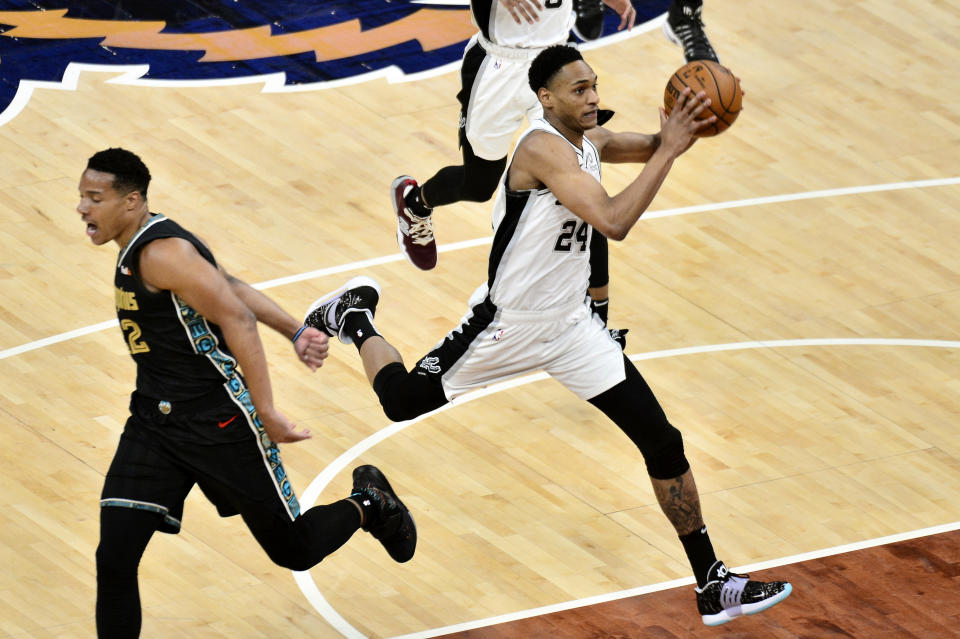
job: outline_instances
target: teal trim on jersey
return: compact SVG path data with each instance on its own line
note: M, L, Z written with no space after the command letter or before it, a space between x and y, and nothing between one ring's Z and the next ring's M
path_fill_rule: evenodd
M171 297L178 310L178 314L196 353L207 357L226 378L225 387L233 400L245 413L248 424L254 432L268 469L273 477L278 493L284 501L292 520L300 515L300 506L281 461L279 449L267 434L243 380L238 372L236 359L221 348L217 337L211 329L209 321L178 296L171 292Z

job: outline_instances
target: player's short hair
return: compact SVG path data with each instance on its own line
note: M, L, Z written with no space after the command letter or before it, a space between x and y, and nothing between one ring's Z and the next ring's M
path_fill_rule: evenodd
M114 175L113 187L121 196L137 190L145 199L151 177L150 173L143 161L135 154L122 148L110 148L98 152L89 158L86 168Z
M529 84L534 93L538 92L539 88L546 87L555 75L566 65L577 60L584 60L579 50L571 46L563 45L555 45L546 48L538 54L532 62L528 74Z

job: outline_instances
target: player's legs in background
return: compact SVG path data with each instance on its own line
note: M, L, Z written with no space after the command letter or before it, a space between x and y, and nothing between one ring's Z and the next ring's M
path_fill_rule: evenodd
M443 167L422 184L409 175L399 176L391 186L391 201L398 219L397 243L409 261L422 270L429 270L435 266L437 258L432 216L433 208L463 201L483 202L489 200L496 191L506 166L510 145L527 111L536 101L526 79L528 64L526 59L497 58L485 51L477 42L467 47L461 69L461 89L456 97L461 105L458 137L462 155L462 164Z
M463 164L444 167L422 185L410 176L401 176L391 185L391 195L398 221L398 243L408 260L422 270L429 270L435 266L437 259L437 251L431 216L434 207L446 205L461 201L486 202L495 193L507 162L506 156L495 160L487 160L476 156L461 128L461 145Z
M576 17L573 31L582 41L589 41L597 39L602 35L603 29L604 14L605 6L602 0L574 0L574 10Z
M496 191L506 166L507 156L494 160L487 160L476 155L469 141L461 134L462 165L444 167L422 185L420 195L422 204L430 209L460 201L484 202L490 199Z
M689 62L695 60L711 60L715 62L719 62L717 55L705 33L702 18L702 0L672 0L668 12L668 17L663 26L664 33L670 41L683 48L685 60Z

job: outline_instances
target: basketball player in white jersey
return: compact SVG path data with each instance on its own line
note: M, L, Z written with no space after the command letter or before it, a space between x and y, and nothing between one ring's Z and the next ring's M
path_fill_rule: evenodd
M471 0L471 14L478 31L467 44L461 66L461 89L457 96L461 105L459 139L464 164L442 168L421 186L411 176L399 176L391 186L391 199L398 218L398 242L403 253L418 269L429 270L437 264L437 253L431 218L432 208L460 201L487 201L494 193L504 170L511 143L524 118L531 120L539 115L540 108L535 95L527 86L527 72L531 60L547 46L565 43L574 24L573 0ZM601 0L621 16L620 28L632 28L636 14L630 0Z
M493 212L495 233L489 261L488 280L475 291L463 321L408 373L398 352L374 329L373 320L380 289L376 282L361 275L313 304L304 323L357 346L368 377L389 419L408 420L437 408L461 394L516 375L541 369L604 413L635 443L644 458L659 504L676 531L696 577L698 609L706 625L720 625L740 615L758 613L790 595L790 583L756 581L729 572L715 554L702 517L698 494L679 430L670 424L649 386L583 299L589 274L590 240L595 228L613 240L623 240L652 201L676 158L690 147L698 130L716 119L695 120L710 101L685 89L669 119L661 109L661 130L658 134L614 133L597 126L598 98L595 75L574 47L556 46L545 49L532 61L528 78L545 112L519 140ZM611 198L600 184L600 162L645 162L636 180Z
M540 107L535 95L527 86L528 64L543 47L567 42L571 28L582 40L594 39L602 35L604 6L610 6L620 17L619 30L632 28L637 13L628 0L471 0L472 20L479 30L466 47L461 70L459 139L463 164L443 168L421 185L407 174L399 177L391 184L390 197L397 220L397 239L402 252L412 264L423 270L433 269L437 262L437 247L433 229L433 207L464 201L487 201L497 189L514 135L525 117L531 121L540 115ZM686 60L717 58L703 30L700 18L702 0L672 0L664 26L666 37L683 47ZM591 240L591 267L588 292L592 309L606 325L609 309L609 267L607 239L598 232ZM624 348L627 330L615 330L610 332ZM613 115L612 111L601 111L599 125Z

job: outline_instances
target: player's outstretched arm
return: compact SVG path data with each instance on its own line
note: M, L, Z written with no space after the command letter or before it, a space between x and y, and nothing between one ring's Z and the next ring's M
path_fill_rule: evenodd
M696 132L704 125L695 119L707 104L695 96L691 97L688 89L679 98L673 113L669 119L662 110L659 143L636 179L620 193L612 198L594 178L580 169L575 153L563 139L548 133L535 133L526 137L518 147L509 170L509 185L511 189L538 188L541 184L547 187L561 203L604 235L613 240L622 240L647 208L660 188L675 159L691 145Z
M139 271L145 284L152 289L171 291L206 318L220 326L227 343L240 365L254 404L268 434L273 441L282 443L300 441L310 437L309 431L297 431L295 425L274 407L271 383L264 352L257 328L257 317L236 294L224 275L213 265L201 256L192 243L180 238L166 238L152 241L143 248L139 257Z
M301 361L313 371L322 366L329 352L328 335L312 327L303 328L302 323L284 310L273 300L263 293L241 280L227 273L221 266L219 270L226 278L234 292L254 314L259 322L265 324L293 341L294 350Z
M601 161L605 163L644 163L648 161L660 145L660 134L647 134L635 132L613 132L601 127L596 127L584 133L600 152Z
M647 134L632 132L614 132L599 126L584 133L598 149L600 153L601 161L605 163L645 163L650 159L660 146L661 140L661 134ZM716 121L716 115L712 116L696 123L696 131L709 126ZM681 153L689 149L697 138L693 136L690 141L683 149ZM665 116L661 121L662 128L666 121ZM706 95L702 92L700 98Z

